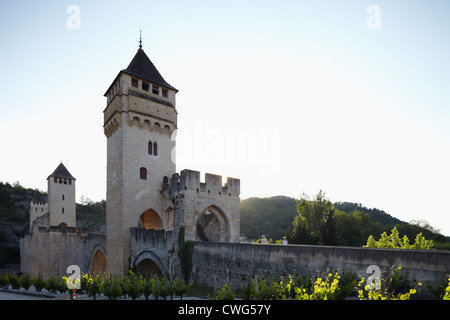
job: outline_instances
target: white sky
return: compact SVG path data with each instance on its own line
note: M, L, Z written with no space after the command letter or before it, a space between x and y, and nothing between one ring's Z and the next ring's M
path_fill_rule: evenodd
M180 90L177 96L178 125L177 146L177 170L192 169L241 179L241 198L283 195L299 198L303 192L313 196L322 188L331 201L348 201L383 210L402 220L424 219L450 236L450 210L446 203L450 193L450 122L449 3L445 1L349 1L123 1L2 1L0 13L0 93L0 181L19 181L23 186L46 190L46 178L57 166L61 160L77 179L77 200L83 195L97 201L106 198L106 138L103 133L104 93L120 70L126 68L138 48L139 29L143 29L143 48L168 83ZM380 12L380 29L369 30L366 22L373 15L365 10L375 4ZM71 4L79 8L79 17L67 10ZM79 29L68 29L68 23L79 22Z

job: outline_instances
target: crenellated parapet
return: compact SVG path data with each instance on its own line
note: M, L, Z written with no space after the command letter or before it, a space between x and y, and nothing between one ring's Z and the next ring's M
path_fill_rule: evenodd
M150 229L138 228L134 227L130 229L132 248L138 245L147 248L166 248L171 245L172 237L172 232L170 231Z
M194 191L198 193L204 193L227 197L240 197L240 179L227 177L226 183L222 185L222 176L206 173L205 176L204 182L200 182L200 172L192 170L186 169L178 173L172 174L171 186L172 194L181 192L184 190Z

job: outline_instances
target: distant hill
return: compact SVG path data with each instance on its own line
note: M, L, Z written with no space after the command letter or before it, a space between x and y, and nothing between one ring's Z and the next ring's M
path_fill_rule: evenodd
M297 214L296 205L296 200L292 198L284 196L275 196L268 198L250 198L241 200L240 207L240 233L244 235L250 240L255 240L259 238L263 235L274 239L281 239L284 235L286 229L290 226L293 219Z
M336 209L340 211L340 217L347 214L350 218L355 210L360 212L365 215L368 222L361 225L349 225L345 221L353 221L351 220L341 220L340 241L339 245L344 245L361 246L366 244L369 235L373 235L378 238L381 233L385 231L389 234L393 227L397 227L401 235L406 235L413 240L418 233L422 232L426 238L442 244L447 240L447 243L439 248L448 249L450 238L441 235L430 228L408 223L392 216L382 210L374 208L370 209L360 204L347 202L336 202L334 204ZM274 240L279 240L285 235L285 231L291 226L292 221L297 214L296 205L296 199L284 196L277 196L268 198L250 198L241 200L241 216L240 233L250 241L258 240L263 235Z
M338 202L334 204L337 209L344 212L349 213L353 212L354 210L358 210L365 213L369 214L374 222L379 222L385 225L387 224L392 225L400 224L399 225L405 224L407 223L392 216L381 210L374 208L370 209L365 207L360 204L347 202Z

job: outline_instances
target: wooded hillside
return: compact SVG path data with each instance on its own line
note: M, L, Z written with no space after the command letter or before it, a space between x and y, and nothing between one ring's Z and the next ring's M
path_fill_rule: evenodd
M378 237L384 232L389 233L395 226L401 235L405 235L411 239L415 238L417 234L422 233L426 238L435 241L437 249L450 249L450 238L442 235L425 221L415 221L408 223L392 216L380 209L364 207L362 204L346 202L337 202L333 205L333 243L327 243L320 235L316 234L297 239L298 243L309 244L321 244L347 246L361 246L366 245L368 237L372 235ZM280 240L283 236L287 235L286 231L293 226L292 222L298 215L298 200L283 196L277 196L268 198L252 198L241 200L241 228L240 233L250 241L258 240L264 234L267 239ZM304 221L304 225L322 222Z

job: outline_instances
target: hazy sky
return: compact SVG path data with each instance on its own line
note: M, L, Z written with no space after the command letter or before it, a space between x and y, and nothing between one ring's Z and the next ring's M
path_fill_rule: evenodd
M177 140L177 171L187 168L241 179L241 198L283 195L299 198L303 192L313 197L321 188L331 201L347 201L381 209L402 220L424 219L450 236L450 119L450 34L450 1L331 1L84 1L60 1L2 1L0 5L0 137L0 181L19 182L24 186L47 191L46 178L62 161L77 180L77 201L82 195L97 201L106 198L106 138L103 133L103 111L106 106L105 92L120 70L126 68L138 49L139 29L143 31L143 48L168 83L180 90L177 96L178 125Z

